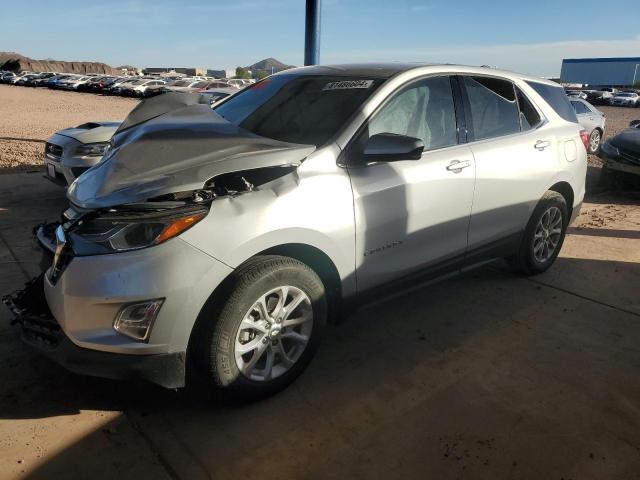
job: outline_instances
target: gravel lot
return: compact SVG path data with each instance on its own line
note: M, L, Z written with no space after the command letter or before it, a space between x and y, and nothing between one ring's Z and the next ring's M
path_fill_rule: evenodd
M126 98L103 96L85 93L58 91L41 88L36 89L9 85L0 85L0 172L5 173L32 169L43 164L44 141L56 131L89 121L118 120L124 119L131 109L137 105L138 100Z

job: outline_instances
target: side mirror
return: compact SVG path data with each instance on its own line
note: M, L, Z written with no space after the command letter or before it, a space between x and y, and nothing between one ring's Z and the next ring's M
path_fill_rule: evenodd
M371 136L364 147L364 160L367 162L389 162L407 160L417 160L421 158L424 147L424 142L420 139L403 135L388 133L382 133Z
M629 127L633 128L637 128L640 129L640 120L633 120L629 123Z

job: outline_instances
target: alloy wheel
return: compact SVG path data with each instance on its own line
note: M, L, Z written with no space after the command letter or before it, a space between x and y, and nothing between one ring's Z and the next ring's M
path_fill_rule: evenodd
M313 329L313 313L310 299L301 289L291 286L280 286L264 294L257 299L242 319L235 338L234 351L237 367L244 376L255 381L269 381L280 376L292 368L300 358L308 343Z
M594 153L598 150L601 139L601 135L599 131L600 130L593 130L589 138L589 142L590 150L593 154Z
M555 252L561 238L563 224L562 213L559 208L552 206L547 209L542 215L535 229L533 244L533 251L534 257L538 262L543 263L549 260Z

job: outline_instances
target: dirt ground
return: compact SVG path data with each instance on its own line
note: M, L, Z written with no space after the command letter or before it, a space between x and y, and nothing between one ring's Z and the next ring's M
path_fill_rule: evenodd
M581 214L569 230L559 258L547 273L533 278L514 276L502 261L356 312L341 325L329 327L320 351L305 374L283 393L252 405L230 405L198 392L168 391L148 385L82 377L70 373L28 349L20 340L18 327L9 325L10 314L0 305L0 479L218 479L259 477L263 479L511 479L640 480L640 345L640 199L635 193L596 191L589 192ZM34 223L57 217L66 204L63 190L43 179L38 172L0 175L0 296L13 290L38 272L39 253L33 248L30 231ZM95 102L79 121L95 119L101 103L121 100L71 93L62 93L68 111L78 112L78 102ZM640 110L606 109L611 129L628 121L612 118ZM38 126L43 137L65 125ZM21 105L21 110L37 112L37 105Z
M126 98L96 95L94 94L51 90L44 88L31 88L1 84L0 89L0 172L5 173L14 171L27 170L43 165L44 143L48 137L57 131L91 121L109 121L122 120L137 105L138 100Z

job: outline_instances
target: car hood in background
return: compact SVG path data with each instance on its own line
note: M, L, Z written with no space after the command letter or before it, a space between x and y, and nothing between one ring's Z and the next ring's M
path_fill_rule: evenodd
M82 143L91 143L108 142L121 124L121 122L109 121L105 121L103 122L89 122L73 128L65 129L55 133L57 134L75 139Z
M67 196L72 203L83 208L95 209L140 202L162 195L203 188L208 181L217 175L260 168L290 165L297 165L315 150L316 146L294 144L261 137L245 130L225 120L213 111L208 104L200 104L200 95L176 94L163 94L143 102L130 113L112 139L112 146L101 162L80 176L68 189Z
M640 157L640 129L636 128L627 128L619 134L612 138L609 142L613 146L631 153L638 154Z

